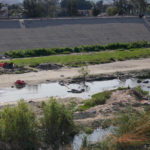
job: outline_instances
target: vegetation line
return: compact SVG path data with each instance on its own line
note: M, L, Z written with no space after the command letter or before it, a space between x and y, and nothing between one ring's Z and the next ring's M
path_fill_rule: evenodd
M5 53L5 55L14 58L32 57L45 56L63 54L79 53L84 52L98 52L108 50L126 49L137 48L141 48L150 47L150 43L146 41L139 41L139 42L121 43L115 43L104 45L85 45L80 47L68 48L70 47L62 48L44 48L34 49L18 50L10 51Z
M12 62L16 65L28 66L35 67L42 63L54 63L72 67L78 67L83 66L89 64L95 64L108 63L116 61L122 61L132 59L145 58L149 58L150 56L150 48L133 48L135 49L125 50L120 50L108 51L91 54L72 55L56 56L50 56L34 58L27 58L23 59L19 58L20 59L14 59L10 61Z

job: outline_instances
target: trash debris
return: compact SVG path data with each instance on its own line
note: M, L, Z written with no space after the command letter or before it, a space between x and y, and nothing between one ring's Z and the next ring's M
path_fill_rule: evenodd
M15 83L16 88L21 88L25 87L26 83L22 80L17 80Z

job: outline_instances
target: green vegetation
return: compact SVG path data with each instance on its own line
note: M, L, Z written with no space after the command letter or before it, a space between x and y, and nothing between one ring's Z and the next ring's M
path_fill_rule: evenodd
M111 91L104 91L104 92L93 95L91 99L83 101L83 105L79 106L78 110L81 111L83 111L95 106L100 105L102 105L106 103L107 99L109 99L111 95Z
M113 145L114 149L118 150L122 149L121 150L131 149L134 150L143 149L145 145L150 144L150 133L149 135L150 127L150 113L149 111L142 113L144 112L139 112L135 110L130 109L125 113L121 113L115 120L115 126L117 126L114 133L114 139L115 143Z
M44 137L44 141L49 145L51 145L53 149L59 149L59 145L68 144L66 143L70 142L75 134L75 126L73 120L72 113L65 108L65 106L58 103L53 99L48 103L48 104L43 107L44 109L44 116L41 121L42 123L42 127L44 132L43 133Z
M150 111L143 112L139 112L130 108L123 112L119 112L117 118L116 116L113 120L113 122L116 127L113 131L112 134L101 142L96 144L92 144L90 145L86 144L82 149L83 150L107 150L141 150L146 149L144 150L149 150L150 140L150 133L149 135L150 129Z
M32 57L46 56L60 54L69 54L73 53L88 52L98 52L106 50L126 49L137 48L141 48L150 47L150 43L146 41L138 41L140 42L123 43L114 43L106 45L87 45L79 47L69 48L44 48L36 49L18 50L10 51L5 53L5 55L13 58L17 58Z
M23 100L19 102L17 106L12 107L8 106L1 112L0 117L0 141L3 142L11 148L9 149L16 150L36 150L43 146L47 149L51 146L54 150L58 150L59 146L70 142L74 136L76 132L75 133L76 129L73 119L72 112L69 111L65 106L58 103L53 99L52 99L47 103L42 102L41 104L43 112L43 113L39 120L39 116L36 116L32 110L27 103L26 104Z
M133 91L136 96L141 99L142 98L146 96L147 98L149 94L149 92L147 91L143 91L140 86L135 88L134 87Z
M120 87L115 90L118 90L120 91L130 89L130 87Z
M87 134L92 134L94 130L94 129L87 127L85 129L84 127L84 132Z
M14 59L10 61L17 65L28 65L34 67L42 63L55 63L64 65L73 67L77 67L87 65L87 63L90 64L96 64L107 63L115 61L122 61L130 59L146 58L150 57L150 48L139 48L139 49L121 50L110 51L102 52L91 54L70 55L58 56L51 56L35 58Z
M118 9L115 7L108 7L106 10L107 15L109 16L113 16L117 14L118 13Z
M2 141L10 144L12 149L33 150L36 150L38 146L38 137L39 137L37 133L37 124L35 116L33 112L25 102L21 101L18 104L18 106L12 108L8 106L1 112L0 117L0 140Z

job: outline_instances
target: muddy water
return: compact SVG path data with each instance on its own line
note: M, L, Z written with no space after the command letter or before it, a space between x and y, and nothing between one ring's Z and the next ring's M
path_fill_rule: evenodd
M87 82L86 84L88 87L85 92L78 94L76 94L68 92L71 88L75 89L79 89L81 87L77 84L73 84L66 86L68 87L59 85L60 84L56 82L54 83L45 83L37 85L28 85L24 88L22 89L10 88L0 89L0 102L5 102L16 101L22 99L28 100L31 99L43 98L52 97L56 97L56 96L65 98L66 97L78 97L86 99L90 97L94 94L102 91L115 89L119 87L126 87L130 86L131 87L135 87L139 85L142 86L143 89L148 91L150 92L150 79L146 79L149 81L149 83L137 83L137 79L129 79L123 80L115 79L113 80L101 81ZM144 79L142 82L145 81Z

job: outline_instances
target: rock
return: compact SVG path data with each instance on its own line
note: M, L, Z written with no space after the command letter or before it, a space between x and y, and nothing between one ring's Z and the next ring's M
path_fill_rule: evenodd
M133 107L138 107L142 105L138 102L134 102L136 103L132 104Z
M31 100L32 101L27 102L30 104L34 104L35 102Z
M150 82L146 80L147 81L143 81L143 83L148 84Z
M91 112L94 114L96 114L96 110Z
M83 119L88 118L95 117L95 113L92 112L94 111L90 112L84 111L86 112L76 112L74 115L74 119L77 119L75 120L79 119Z
M62 65L54 64L46 63L42 63L44 64L40 64L37 68L44 70L54 70L59 69L63 67Z
M70 91L67 92L74 93L81 93L85 92L85 89L78 90L74 89L73 89Z
M65 82L63 81L59 81L59 83L61 86L65 86Z
M142 81L141 80L137 80L137 83L141 83Z
M64 77L64 75L60 75L60 77Z

